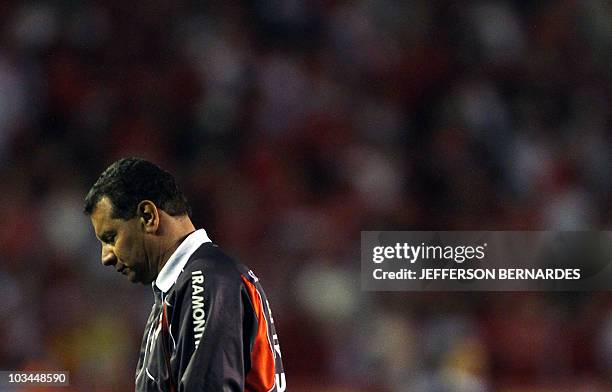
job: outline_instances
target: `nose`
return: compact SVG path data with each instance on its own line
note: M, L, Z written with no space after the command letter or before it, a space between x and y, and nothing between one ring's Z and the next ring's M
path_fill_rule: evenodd
M117 261L117 259L113 251L110 246L106 245L103 245L102 248L101 261L104 266L115 265Z

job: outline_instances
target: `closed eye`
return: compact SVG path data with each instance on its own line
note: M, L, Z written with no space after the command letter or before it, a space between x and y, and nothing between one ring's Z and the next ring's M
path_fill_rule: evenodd
M108 233L104 233L100 238L103 243L109 244L113 244L115 240L116 234L117 233L111 232L106 232Z

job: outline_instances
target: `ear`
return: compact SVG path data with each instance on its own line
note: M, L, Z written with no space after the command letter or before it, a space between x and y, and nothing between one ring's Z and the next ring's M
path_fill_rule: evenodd
M158 209L152 201L144 200L139 203L138 207L138 211L137 215L140 222L146 233L153 234L157 232L159 225L160 218Z

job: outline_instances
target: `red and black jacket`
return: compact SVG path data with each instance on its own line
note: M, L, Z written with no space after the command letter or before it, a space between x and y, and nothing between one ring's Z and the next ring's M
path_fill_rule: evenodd
M268 301L257 277L246 267L233 261L211 242L204 242L183 263L175 283L165 292L154 284L155 301L146 326L136 372L135 391L187 391L234 391L281 392L287 390L279 345Z

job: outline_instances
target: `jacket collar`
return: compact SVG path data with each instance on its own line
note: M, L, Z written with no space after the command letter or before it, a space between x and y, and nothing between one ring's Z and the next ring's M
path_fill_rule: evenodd
M185 265L193 253L203 244L211 241L204 229L200 229L193 232L187 236L171 256L162 268L153 284L165 294L174 284L183 270Z

